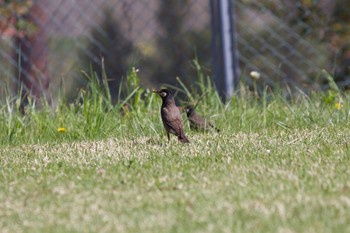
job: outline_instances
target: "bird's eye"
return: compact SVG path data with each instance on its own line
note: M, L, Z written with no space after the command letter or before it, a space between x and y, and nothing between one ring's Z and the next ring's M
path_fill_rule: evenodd
M168 94L166 92L160 92L160 96L164 97Z

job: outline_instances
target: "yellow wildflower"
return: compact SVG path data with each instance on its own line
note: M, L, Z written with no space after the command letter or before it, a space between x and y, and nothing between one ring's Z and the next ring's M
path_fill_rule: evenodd
M338 102L336 103L335 104L335 108L339 110L343 108L344 107L342 103Z
M66 128L62 127L60 127L56 130L60 133L65 133L66 132Z

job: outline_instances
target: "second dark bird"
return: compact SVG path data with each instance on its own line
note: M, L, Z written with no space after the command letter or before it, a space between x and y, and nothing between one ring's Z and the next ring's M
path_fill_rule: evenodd
M152 91L158 94L162 99L161 114L162 121L165 129L167 133L168 141L170 140L170 133L171 133L177 136L179 141L183 143L188 143L190 142L186 136L185 136L183 123L182 120L181 113L178 107L176 106L174 97L170 91L166 89L160 89L162 90L158 90Z
M213 124L197 114L194 109L193 106L186 106L185 110L186 110L187 117L190 123L190 128L193 130L203 130L201 131L209 130L210 128L214 129L218 132L220 132L220 130L216 128Z

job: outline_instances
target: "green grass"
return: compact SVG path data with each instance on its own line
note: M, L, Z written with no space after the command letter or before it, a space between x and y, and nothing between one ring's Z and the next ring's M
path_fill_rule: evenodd
M76 102L68 104L62 99L55 108L43 107L40 111L31 102L24 115L20 114L14 98L0 105L0 226L1 232L350 232L350 192L349 105L350 96L336 92L301 94L287 98L277 93L263 92L258 99L243 86L240 92L226 104L222 104L211 85L200 83L200 91L191 97L196 100L202 97L197 110L223 130L219 133L201 133L191 132L186 121L186 132L191 142L188 146L178 143L174 136L168 144L159 115L161 100L149 91L138 87L137 75L131 72L125 100L112 105L107 91L92 79L90 85L82 91ZM131 110L125 115L120 114L120 107L127 101ZM344 103L342 109L335 109L335 103L340 100ZM66 133L57 132L57 127L66 127Z

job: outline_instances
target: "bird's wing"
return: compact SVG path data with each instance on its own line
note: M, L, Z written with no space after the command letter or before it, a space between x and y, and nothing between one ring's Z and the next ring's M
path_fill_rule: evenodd
M194 115L190 118L190 121L194 124L198 125L199 127L204 128L207 126L205 125L209 123L207 122L206 121L206 120L200 116L196 114Z
M183 125L180 111L176 108L171 108L173 109L162 108L163 123L175 134L178 135L182 134L183 129Z
M215 128L215 126L213 124L202 117L196 114L195 114L189 119L191 123L192 123L198 127L204 129L208 128L210 127Z

